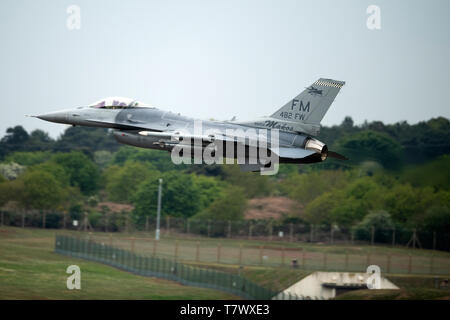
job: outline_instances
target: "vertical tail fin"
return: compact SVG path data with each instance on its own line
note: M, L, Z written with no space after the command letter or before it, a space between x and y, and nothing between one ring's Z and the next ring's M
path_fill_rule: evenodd
M320 78L309 87L287 103L270 117L282 120L293 121L310 124L319 124L342 87L345 83L344 81L340 81L329 79Z

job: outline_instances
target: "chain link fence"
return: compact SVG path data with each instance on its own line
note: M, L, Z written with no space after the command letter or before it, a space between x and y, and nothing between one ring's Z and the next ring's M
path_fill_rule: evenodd
M437 250L450 251L450 233L442 233L418 229L399 228L394 229L386 228L374 228L359 230L331 225L322 225L283 223L273 220L253 220L235 221L201 220L164 216L161 220L160 230L166 237L175 234L189 236L198 236L210 238L222 238L256 240L279 242L299 242L323 244L370 245L388 245L393 247L400 246ZM156 218L152 216L134 218L128 213L117 213L85 215L75 219L64 213L52 211L4 211L0 212L0 225L23 227L58 228L73 230L103 232L122 232L133 233L141 231L148 232L154 231L156 227Z
M90 239L85 239L63 235L56 235L55 242L55 252L57 253L102 263L130 272L140 275L155 277L176 281L185 285L194 286L219 290L248 299L268 300L270 299L286 300L288 299L295 300L312 299L309 297L298 296L294 294L289 294L262 287L248 280L240 275L213 270L200 268L184 264L171 259L145 256L126 250L108 245L103 242L97 242Z
M374 264L379 266L384 273L399 274L426 274L445 275L450 274L450 255L442 253L418 251L390 250L386 252L381 246L375 250L366 250L362 251L357 248L337 246L335 250L330 251L320 246L311 245L307 246L295 243L269 242L226 239L192 238L165 237L156 241L152 233L138 232L132 234L120 233L81 233L81 234L96 242L101 242L144 255L155 257L156 256L188 263L198 263L219 264L240 266L289 267L309 271L366 272L367 267Z

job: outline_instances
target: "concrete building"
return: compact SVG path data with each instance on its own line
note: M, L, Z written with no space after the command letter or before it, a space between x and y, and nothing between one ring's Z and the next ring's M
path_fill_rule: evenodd
M367 289L367 278L372 275L368 273L333 272L314 272L300 281L289 287L273 298L276 299L286 299L290 294L305 299L330 299L342 293L352 290L363 289ZM384 277L380 276L380 289L399 289L397 286Z

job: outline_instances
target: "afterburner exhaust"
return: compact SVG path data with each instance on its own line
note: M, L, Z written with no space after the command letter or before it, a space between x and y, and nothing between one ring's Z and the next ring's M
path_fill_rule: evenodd
M328 148L325 144L318 140L313 138L311 138L307 140L305 145L305 149L308 150L314 151L319 154L322 161L326 160L328 156Z

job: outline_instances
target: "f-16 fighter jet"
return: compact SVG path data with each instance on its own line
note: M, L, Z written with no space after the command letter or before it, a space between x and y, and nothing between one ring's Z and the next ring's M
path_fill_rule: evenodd
M207 164L219 163L225 159L229 163L239 163L242 171L270 171L274 164L283 163L312 163L325 161L329 157L346 160L344 156L328 150L326 144L314 138L320 132L320 122L345 82L321 78L271 115L247 121L226 121L198 120L157 108L129 98L113 97L102 99L92 104L35 116L40 119L53 122L78 126L102 127L112 129L114 137L118 142L139 147L170 151L173 159L175 154L186 163L187 159Z

